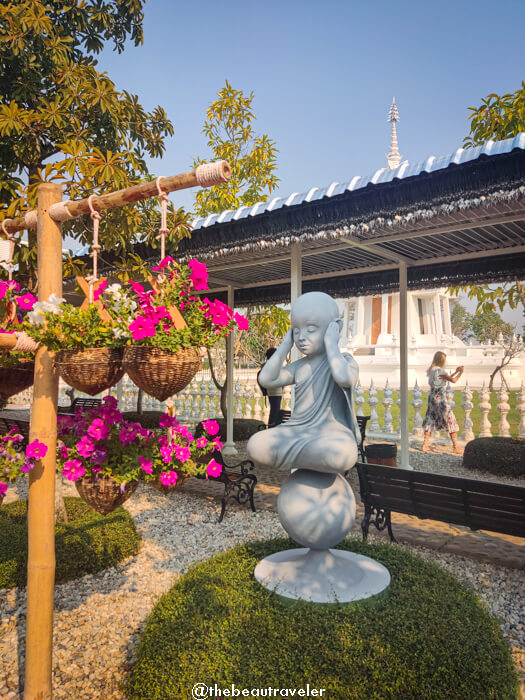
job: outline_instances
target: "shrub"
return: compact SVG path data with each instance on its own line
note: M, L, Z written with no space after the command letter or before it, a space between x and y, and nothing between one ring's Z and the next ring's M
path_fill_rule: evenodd
M525 440L505 437L491 437L489 438L478 438L471 441L465 446L463 458L463 466L472 470L489 472L496 475L516 477L525 476Z
M298 545L284 539L243 545L191 568L159 602L148 619L125 689L128 700L169 700L189 697L194 683L225 688L306 688L307 682L312 687L326 689L324 697L334 700L381 700L388 698L447 700L518 699L518 681L510 650L499 628L475 595L449 574L393 545L370 545L357 540L344 542L340 547L376 558L389 569L393 580L385 593L370 600L346 605L313 605L299 601L289 604L262 587L253 577L254 567L263 556Z
M123 416L126 421L140 423L144 428L151 429L158 428L159 419L164 415L164 411L148 411L143 413L139 413L135 411L129 411L127 412L123 412Z
M91 574L115 565L124 559L137 553L139 548L140 539L131 516L123 508L119 508L109 515L103 516L95 512L81 498L64 498L69 523L58 522L55 527L56 567L55 580L61 582L77 578L87 574ZM0 589L27 585L27 501L18 500L0 507Z
M233 437L234 441L247 441L252 435L265 427L265 424L261 421L250 419L234 419L233 424ZM211 419L218 422L220 429L219 433L220 439L224 442L226 439L226 420L223 418L215 418ZM197 437L202 436L203 429L200 423L196 426L195 435Z

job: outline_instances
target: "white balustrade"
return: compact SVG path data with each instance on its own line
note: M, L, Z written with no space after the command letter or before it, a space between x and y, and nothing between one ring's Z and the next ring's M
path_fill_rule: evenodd
M234 385L234 417L239 419L243 417L243 405L242 386L238 378Z
M516 407L520 418L518 429L518 437L524 439L525 437L525 388L522 382L520 391L517 396L517 403Z
M472 397L472 393L468 386L468 382L466 382L465 388L462 393L463 399L461 405L464 410L465 415L463 425L463 439L468 442L474 439L473 427L473 423L471 419L471 413L473 408Z
M392 415L391 411L391 407L393 403L392 396L392 391L389 385L388 379L387 377L386 384L384 390L384 397L382 403L385 408L383 432L388 433L392 433L394 432Z
M365 400L364 397L364 390L359 382L356 387L356 394L355 403L357 407L356 410L356 416L364 416L363 409L363 404Z
M480 425L479 437L492 437L491 426L488 416L491 409L490 396L489 390L485 386L484 382L482 388L479 392L479 400L478 407L482 414Z
M509 396L503 384L498 394L498 402L497 407L500 413L499 432L499 437L510 437L510 425L507 419L507 416L510 410L510 406L508 402Z
M369 398L368 402L370 406L370 417L369 432L380 432L380 427L378 421L378 416L377 412L376 407L379 401L376 395L377 393L372 379L369 390Z

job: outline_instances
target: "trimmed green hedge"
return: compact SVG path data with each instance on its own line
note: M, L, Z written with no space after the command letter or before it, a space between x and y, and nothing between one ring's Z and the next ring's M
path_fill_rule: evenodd
M122 413L125 420L140 423L145 428L150 429L159 428L158 424L160 417L165 414L161 411L146 411L141 414L135 411L130 411Z
M73 579L111 567L128 557L137 554L141 540L131 517L122 507L107 516L103 516L95 512L80 498L64 498L69 520L68 524L59 522L55 526L56 568L56 581L61 582ZM8 588L16 586L25 586L27 582L27 501L18 500L0 507L0 588Z
M343 543L342 547L377 559L389 569L393 580L385 593L373 599L347 605L316 605L300 602L286 605L255 581L252 571L259 560L271 553L298 545L283 539L240 546L191 568L157 604L148 620L125 690L128 700L177 700L190 696L194 683L225 688L303 688L307 686L326 689L323 697L333 700L423 700L514 700L519 697L518 680L509 648L497 624L472 592L436 566L391 545L372 545L356 540Z
M525 476L525 440L521 439L500 437L491 437L487 438L478 438L471 441L465 446L463 458L463 466L474 471L484 471L496 475L516 477Z

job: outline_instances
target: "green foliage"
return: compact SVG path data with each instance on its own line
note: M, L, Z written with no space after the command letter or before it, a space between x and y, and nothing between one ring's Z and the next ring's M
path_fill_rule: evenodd
M490 139L501 140L515 136L521 132L525 132L525 81L522 81L521 87L513 93L500 95L493 93L482 99L482 104L478 107L469 107L470 115L470 134L464 140L464 146L469 147L479 145Z
M234 349L235 356L239 358L241 364L249 366L250 364L261 365L265 362L265 354L267 349L271 347L277 347L281 342L290 326L290 318L289 311L277 306L254 306L246 310L246 315L250 322L249 328L236 335Z
M525 306L525 284L523 281L515 280L512 282L507 282L497 287L493 288L486 285L478 286L464 286L450 287L447 291L454 295L465 292L470 299L475 299L477 303L476 313L480 313L494 311L498 308L501 313L507 305L512 309Z
M108 75L98 71L96 56L109 42L120 53L129 39L137 46L142 42L143 0L123 0L119 2L100 0L20 0L0 4L0 138L0 204L4 204L3 216L14 217L35 206L37 184L42 181L56 181L63 185L67 198L74 199L124 188L138 183L148 176L146 157L161 157L165 150L164 139L173 133L173 127L160 105L147 113L135 95L118 89ZM131 240L137 230L141 232L137 238L150 240L151 221L160 219L155 203L109 210L102 218L100 228L105 246L118 254L132 249ZM88 216L64 223L63 230L83 243L89 242L90 221ZM170 205L169 228L179 236L188 234L187 215ZM36 268L36 246L17 247L17 260L26 270Z
M473 316L471 325L475 338L481 343L487 343L489 340L493 342L497 340L500 333L502 334L504 339L507 341L512 337L514 330L513 325L502 320L498 313L494 311L484 311Z
M459 303L455 303L451 312L451 328L453 335L459 337L462 341L467 342L473 338L472 325L473 315L466 311L466 309Z
M209 160L227 160L233 172L229 181L211 188L198 190L195 196L195 211L198 216L203 216L237 208L243 205L248 206L267 199L268 195L276 186L279 181L275 174L277 149L274 142L266 135L256 136L254 128L255 117L252 107L254 96L253 92L246 96L242 90L236 90L226 81L225 87L218 93L218 100L212 102L208 108L203 131L207 138L207 144L212 152ZM194 168L206 161L198 157L193 164Z
M509 700L519 698L518 682L510 651L496 620L492 619L477 598L451 576L435 566L390 545L370 545L356 540L344 542L340 547L375 558L389 569L393 581L384 595L356 604L322 606L299 602L284 606L278 597L260 586L252 575L258 560L271 553L298 545L287 539L243 545L192 568L157 605L149 617L125 691L129 700L177 699L188 696L194 683L242 688L305 688L308 682L311 687L324 688L329 700L382 700L389 698L447 700Z
M57 351L64 349L80 349L104 347L118 348L125 344L126 338L119 338L114 335L113 327L110 322L102 320L96 306L92 305L84 309L77 308L69 304L62 304L60 308L60 313L54 312L46 312L45 322L33 326L28 320L24 324L24 329L28 335L38 342L52 350Z
M114 566L124 559L137 553L139 549L140 539L131 516L122 508L118 508L109 515L103 516L95 512L79 498L64 498L69 523L58 522L55 526L56 568L56 581L61 582L82 577ZM0 510L0 589L26 585L27 567L27 502L19 500L2 506Z
M492 437L488 438L478 438L471 441L464 447L463 466L476 471L488 472L500 476L520 477L525 476L525 440L501 437Z

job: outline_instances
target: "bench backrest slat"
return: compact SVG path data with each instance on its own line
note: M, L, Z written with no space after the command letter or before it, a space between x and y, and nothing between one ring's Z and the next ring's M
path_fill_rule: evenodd
M484 529L502 533L525 537L525 488L511 485L420 472L394 467L357 463L362 499L372 506L419 517L434 519L458 525L465 525L474 530Z

